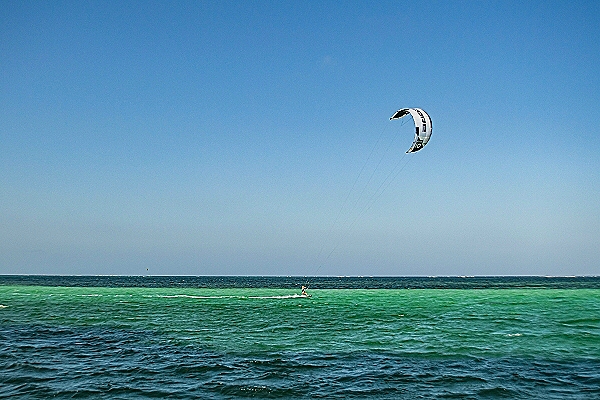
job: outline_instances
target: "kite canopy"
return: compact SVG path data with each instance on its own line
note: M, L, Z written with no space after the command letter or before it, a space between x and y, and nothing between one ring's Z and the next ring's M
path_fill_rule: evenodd
M430 117L424 110L417 108L405 108L397 111L389 120L399 119L409 114L411 115L415 124L415 136L413 144L406 153L413 153L422 149L428 142L432 133L432 122Z

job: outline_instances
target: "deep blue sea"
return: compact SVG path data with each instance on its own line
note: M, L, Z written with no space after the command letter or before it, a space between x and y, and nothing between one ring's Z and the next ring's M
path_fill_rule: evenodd
M0 398L89 398L112 399L158 398L187 399L276 398L361 398L378 399L451 398L485 398L600 399L600 277L248 277L0 276ZM308 284L310 298L299 296L302 284Z

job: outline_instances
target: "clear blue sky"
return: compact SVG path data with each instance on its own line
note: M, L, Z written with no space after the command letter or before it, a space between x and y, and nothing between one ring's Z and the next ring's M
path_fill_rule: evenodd
M527 1L301 2L1 1L0 6L0 273L60 274L327 275L600 275L600 1ZM388 117L402 107L422 107L433 117L433 137L423 151L402 158L412 142L412 128ZM390 173L395 177L390 185L381 183Z

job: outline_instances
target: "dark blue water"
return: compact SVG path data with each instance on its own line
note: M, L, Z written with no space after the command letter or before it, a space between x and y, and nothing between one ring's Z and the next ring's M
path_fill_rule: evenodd
M272 276L82 276L40 275L0 275L0 285L24 285L84 287L157 287L161 288L172 287L201 288L285 288L296 289L300 286L309 283L312 288L325 289L475 289L538 288L574 289L582 288L600 289L600 277L592 276L564 277L522 276L432 277L302 277L294 276L288 277Z

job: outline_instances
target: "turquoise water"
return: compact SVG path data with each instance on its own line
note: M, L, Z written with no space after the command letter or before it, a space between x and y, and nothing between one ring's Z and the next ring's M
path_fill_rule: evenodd
M73 278L74 286L63 286L70 278L46 278L44 287L33 277L18 281L6 276L0 283L0 396L52 397L129 398L167 397L174 398L315 398L459 398L598 398L600 394L600 291L597 279L575 285L571 281L540 287L536 279L521 281L520 288L497 277L489 289L410 289L324 288L366 285L367 279L354 278L335 285L325 279L311 283L311 298L300 298L291 278L282 283L281 278L261 278L285 287L239 287L226 283L195 287L170 281L161 286L140 284L137 277L123 283L115 278L112 285L96 286L92 278ZM441 286L457 286L447 279ZM388 278L402 286L400 278Z

